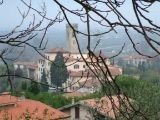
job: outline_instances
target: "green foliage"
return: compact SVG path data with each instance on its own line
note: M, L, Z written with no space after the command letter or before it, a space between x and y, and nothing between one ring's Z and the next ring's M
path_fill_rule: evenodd
M4 92L8 90L8 84L7 77L0 77L0 92ZM0 65L0 75L2 75L6 74L6 67L2 65Z
M41 79L41 83L44 83L46 85L41 84L40 88L42 92L48 92L49 86L47 86L48 84L45 72L43 69L43 73Z
M33 81L32 80L30 87L29 85L28 91L36 95L37 94L40 92L40 88L39 84Z
M6 79L2 79L1 77L0 82L0 93L3 92L7 91L8 89L8 81Z
M36 94L36 95L30 92L26 92L25 94L26 98L35 100L40 101L55 108L58 108L66 105L71 104L72 98L68 98L63 96L62 94L52 93L42 92L38 94ZM99 98L105 95L101 93L103 92L96 92L94 93L79 97L75 97L75 100L76 102L81 100L95 98Z
M132 88L136 86L138 87L143 81L141 81L135 78L131 77L124 76L120 76L116 79L116 83L120 86L118 87L123 88L129 89Z
M28 90L27 89L27 82L26 81L22 81L21 85L21 89L24 91Z
M125 93L131 98L135 101L134 104L135 108L145 114L148 118L152 120L159 119L160 119L159 111L160 109L160 102L159 104L160 98L160 86L158 85L156 85L149 81L143 80L139 80L131 77L127 77L122 76L118 77L116 82L120 87L124 93Z
M143 72L140 70L136 67L132 67L134 66L130 67L124 67L123 72L124 74L131 75L139 75Z
M153 83L158 84L160 83L160 75L158 71L150 70L148 70L144 72L140 77L140 79L149 81Z
M56 58L55 56L55 60L51 65L50 72L51 70L51 83L57 87L57 88L62 86L62 82L63 83L67 80L68 76L68 73L67 68L65 64L63 54L60 52L58 52Z
M105 94L104 95L103 91L96 91L96 92L82 96L75 97L75 101L78 102L78 101L88 99L99 98L103 97Z
M11 92L11 95L15 96L20 97L24 95L24 92L18 91L19 90L15 90Z
M26 92L26 96L27 98L37 100L49 105L55 108L58 108L71 103L71 99L69 98L67 98L60 94L46 93L45 92L37 94L37 95L32 94L34 93Z

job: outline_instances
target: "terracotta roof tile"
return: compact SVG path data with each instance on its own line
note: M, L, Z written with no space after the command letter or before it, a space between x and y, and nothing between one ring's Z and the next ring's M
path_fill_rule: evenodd
M0 100L0 106L4 104L12 103L16 103L18 99L19 98L11 96L7 93L8 94L3 93L2 95L1 93Z
M122 68L120 67L114 66L110 66L108 67L111 73L111 75L115 76L123 74L122 73Z
M118 96L114 96L108 97L106 96L101 98L97 100L98 99L94 99L82 100L81 103L82 104L89 107L93 109L94 109L98 110L96 111L102 114L103 115L108 116L114 119L115 118L115 114L118 114L118 108L119 110L121 106L121 102L119 101L123 100L127 106L127 104L129 105L127 100L128 99L121 95Z
M84 87L90 88L93 87L100 87L101 86L99 81L96 79L88 79L88 80L81 82L79 82L80 88L81 86Z
M86 70L88 71L76 71L78 72L74 71L69 71L69 76L74 77L94 77L94 74L90 71Z
M7 112L7 117L9 117L10 118L6 120L17 120L21 118L21 120L25 118L25 116L29 113L32 119L35 120L37 118L48 120L52 119L53 120L62 118L66 118L69 117L68 115L56 109L42 103L38 101L27 99L20 100L13 96L7 95L3 95L1 96L0 97L0 104L3 105L5 100L5 104L13 102L15 103L15 105L10 107L5 108L1 106L0 115L0 119L2 119Z
M123 74L121 73L123 72L121 67L115 66L108 66L110 72L112 76L115 76ZM108 70L104 67L102 67L103 71L107 71ZM93 74L88 68L86 71L89 71ZM102 70L97 71L100 73ZM94 69L93 70L94 72Z
M88 77L86 76L91 77L95 77L94 73L90 70L88 69L84 70L86 71L69 71L69 76L74 77ZM112 76L115 76L123 74L122 73L122 68L114 66L110 66L108 67L110 71ZM106 68L103 68L104 72ZM100 69L99 73L101 71ZM93 70L94 72L94 69Z

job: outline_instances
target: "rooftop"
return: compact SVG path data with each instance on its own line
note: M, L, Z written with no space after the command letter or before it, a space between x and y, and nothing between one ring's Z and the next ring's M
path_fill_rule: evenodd
M69 76L74 77L94 77L95 76L91 71L87 70L88 71L76 71L78 72L74 71L69 71Z
M129 99L130 100L128 102L127 99L127 98L122 95L119 95L115 96L105 96L101 98L95 99L97 98L92 99L82 100L73 104L67 105L60 108L58 109L62 111L69 108L74 107L78 105L79 107L79 105L84 106L93 110L97 110L95 111L102 115L108 117L113 118L111 119L115 119L115 116L119 114L119 109L120 111L121 107L124 107L120 104L122 103L128 106L129 109L129 102L130 101L130 102L133 100Z
M34 69L38 68L38 65L32 62L28 62L18 61L13 64L18 65L23 65L27 67L27 68Z
M33 120L36 119L42 119L49 120L51 118L52 120L56 120L61 118L63 118L61 119L70 117L66 114L56 109L49 106L38 101L27 99L20 99L17 97L9 95L5 94L7 95L1 95L0 98L0 103L1 107L0 112L0 119L3 119L5 114L5 117L7 112L7 117L10 118L6 120L11 120L24 119L28 114ZM3 107L4 103L6 105L10 105L10 103L13 103L14 101L14 106L8 107Z
M90 69L86 69L85 71L69 71L69 76L74 77L95 77L94 73L90 70ZM110 72L112 76L115 76L123 74L122 73L122 68L115 66L108 66ZM97 74L98 74L102 71L100 70L98 71L95 72ZM105 72L107 70L104 66L103 69ZM92 70L94 71L94 69Z
M100 82L96 79L88 79L85 81L79 82L80 87L85 87L89 88L96 87L100 87L101 86Z

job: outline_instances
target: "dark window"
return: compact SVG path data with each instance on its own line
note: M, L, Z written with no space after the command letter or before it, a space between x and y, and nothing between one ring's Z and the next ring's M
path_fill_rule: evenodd
M83 68L85 68L85 65L83 65Z
M79 69L79 65L77 64L75 64L74 67L74 69Z
M75 107L75 118L78 119L79 119L79 107Z

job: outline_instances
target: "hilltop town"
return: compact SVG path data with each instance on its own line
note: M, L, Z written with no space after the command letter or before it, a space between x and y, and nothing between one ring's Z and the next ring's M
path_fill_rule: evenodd
M69 76L66 82L64 83L62 88L66 88L63 90L66 92L81 91L88 92L90 93L95 91L100 88L101 85L95 75L94 75L86 64L85 62L89 63L88 64L92 64L92 62L95 62L96 64L96 58L92 57L90 57L88 53L84 53L80 54L78 49L78 45L77 45L75 36L72 34L74 34L72 29L67 25L66 26L66 33L67 38L66 39L68 48L53 48L45 51L44 56L45 57L42 57L34 63L22 61L18 61L14 63L14 66L15 70L20 68L21 69L24 71L26 69L28 77L31 78L33 78L39 82L41 82L41 79L43 71L44 70L46 75L48 84L52 86L50 73L51 63L54 62L56 56L58 52L64 53L63 54L69 75ZM96 55L104 58L106 65L108 65L112 75L114 77L122 74L122 68L116 65L111 65L110 60L105 53L100 53L100 51L96 51ZM74 28L77 29L78 29L78 24L73 24ZM49 90L49 91L54 89L54 87L50 87ZM93 68L91 69L94 70L93 66L91 65L89 66ZM83 83L85 83L86 81L86 83L82 88ZM95 83L95 89L93 85L93 84ZM76 83L74 84L72 86L72 83ZM82 60L85 59L86 61ZM110 78L109 78L110 80L112 79Z
M0 91L0 120L160 120L160 29L160 16L158 11L160 4L160 0L69 0L0 0Z

